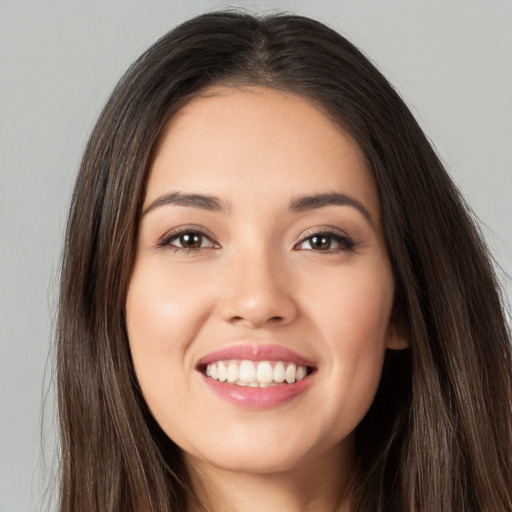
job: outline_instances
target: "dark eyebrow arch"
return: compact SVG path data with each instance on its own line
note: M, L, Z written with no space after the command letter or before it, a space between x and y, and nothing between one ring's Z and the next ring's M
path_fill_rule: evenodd
M223 211L227 209L217 197L208 195L196 194L185 194L178 192L170 192L159 197L150 204L143 212L144 215L156 208L165 205L175 205L186 206L203 209L211 211Z
M301 197L293 201L290 206L290 211L295 212L301 212L333 205L344 206L349 206L354 208L365 217L368 222L373 226L373 221L369 211L363 204L356 199L342 193L327 193L321 194Z

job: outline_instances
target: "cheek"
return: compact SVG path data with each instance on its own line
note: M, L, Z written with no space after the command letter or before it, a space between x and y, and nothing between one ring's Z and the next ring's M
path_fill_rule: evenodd
M333 351L349 349L360 351L386 344L387 335L393 300L394 288L391 272L387 265L362 266L359 268L335 269L327 275L316 274L315 279L305 285L302 295L307 298L307 307L318 328L324 333L325 338Z
M206 298L201 296L203 288L193 279L188 279L184 273L175 273L171 279L165 269L165 262L156 261L135 267L128 291L126 305L126 323L131 354L138 381L150 408L161 401L165 402L168 398L165 390L169 390L171 382L176 380L181 386L184 382L182 373L192 369L192 361L187 356L187 347L194 338L203 320L207 315Z
M199 320L206 315L204 290L193 276L189 276L185 273L175 272L170 275L165 269L165 264L157 261L153 264L149 263L135 268L127 294L127 325L130 343L135 351L142 340L145 349L153 345L163 350L177 349L185 339L190 337L199 324Z
M324 363L329 369L332 378L329 386L335 385L338 393L332 393L332 388L325 391L333 411L344 411L345 418L352 418L350 427L354 428L366 413L374 398L380 379L388 336L389 322L393 298L393 284L390 271L382 267L381 271L354 273L323 281L326 285L321 293L310 294L309 309L324 343ZM339 417L333 421L340 421ZM327 285L334 282L338 284Z
M187 278L185 273L174 273L170 279L165 264L160 261L146 262L134 268L127 295L126 308L126 321L129 344L136 376L146 402L155 418L168 434L173 436L177 415L192 415L189 409L193 404L186 400L190 393L190 382L187 377L193 370L192 360L188 355L187 348L194 337L205 315L205 299L201 297L202 289L196 280Z

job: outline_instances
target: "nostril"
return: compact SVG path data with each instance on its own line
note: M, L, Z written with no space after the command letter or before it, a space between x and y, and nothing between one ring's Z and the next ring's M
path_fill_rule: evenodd
M285 321L285 317L281 316L273 316L266 319L260 320L262 319L247 318L238 315L231 317L230 321L235 324L246 323L250 324L254 326L258 326L265 323L280 323Z
M219 311L224 320L234 325L245 325L255 328L260 327L267 323L277 326L286 323L292 322L297 317L297 306L292 298L279 295L273 296L267 296L262 293L259 295L254 291L250 293L246 291L244 295L241 291L238 295L224 298L219 305Z

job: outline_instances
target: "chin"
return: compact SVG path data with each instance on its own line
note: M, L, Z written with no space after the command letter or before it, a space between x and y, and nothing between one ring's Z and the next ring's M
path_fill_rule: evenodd
M337 442L331 438L320 441L307 436L312 432L283 430L279 429L266 430L259 426L255 426L255 430L239 428L232 431L224 431L217 435L205 437L209 442L203 446L195 446L189 450L185 444L182 448L187 464L203 467L213 467L227 471L234 471L238 473L269 474L285 473L303 469L317 460L337 454L346 443L351 443L351 435L346 441Z
M257 474L272 474L292 472L302 466L305 453L285 453L276 449L272 450L266 449L252 449L232 450L223 450L195 455L185 453L185 460L189 465L201 467L212 467L229 472Z

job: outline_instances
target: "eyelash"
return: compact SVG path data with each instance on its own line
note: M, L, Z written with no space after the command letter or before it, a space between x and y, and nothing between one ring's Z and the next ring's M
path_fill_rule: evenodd
M217 242L213 241L211 236L198 229L182 228L183 229L174 230L163 236L158 243L158 247L169 247L173 248L175 252L183 252L187 254L191 254L200 251L201 249L220 248L220 246ZM315 252L328 253L334 253L353 250L356 244L351 238L332 229L322 229L324 230L310 232L299 242L293 248L299 251L301 245L308 241L312 242L316 238L321 238L328 239L330 245L325 249L316 249L311 246L311 248L302 250L310 250ZM180 247L173 245L173 242L186 235L198 237L201 241L200 247ZM340 245L336 248L331 248L332 241ZM205 240L209 241L208 246L202 246Z
M183 252L187 254L191 254L200 251L201 249L216 248L221 246L212 240L211 236L197 229L185 228L173 230L162 237L157 245L162 248L166 247L170 247L176 252ZM179 247L172 244L172 242L186 235L196 236L201 239L201 247ZM210 242L207 247L203 247L202 244L206 239Z
M308 241L311 241L316 238L325 238L331 241L331 245L333 241L340 246L337 248L331 248L330 246L326 249L306 249L302 250L310 250L315 252L330 253L334 253L353 250L356 244L350 237L341 234L333 229L325 229L308 233L295 247L299 251L301 245Z

